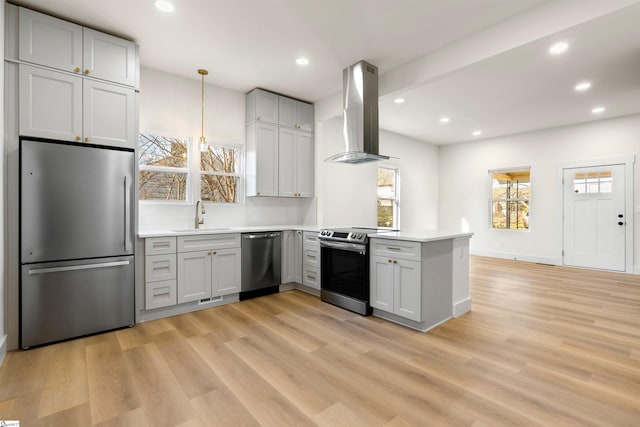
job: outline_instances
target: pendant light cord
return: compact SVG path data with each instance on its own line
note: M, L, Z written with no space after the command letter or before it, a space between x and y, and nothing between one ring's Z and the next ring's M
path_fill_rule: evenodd
M205 142L204 131L204 97L205 93L204 80L204 76L208 74L208 71L204 69L198 69L198 73L201 74L202 78L202 83L201 94L202 98L201 105L201 133L200 142L203 143Z

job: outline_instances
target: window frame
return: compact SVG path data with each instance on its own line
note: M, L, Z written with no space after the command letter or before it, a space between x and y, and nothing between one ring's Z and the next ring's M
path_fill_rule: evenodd
M488 171L489 181L489 229L494 231L529 232L531 229L531 187L532 187L531 172L532 166L522 166L518 167L514 167L497 169L492 169ZM493 175L497 173L502 173L525 172L526 170L529 174L529 198L516 197L496 198L493 197ZM504 202L508 207L510 203L524 202L522 201L526 201L528 205L528 213L527 228L512 228L508 227L510 220L509 213L507 207L507 213L506 228L500 228L494 227L494 203L499 202Z
M243 175L244 154L242 145L238 144L231 144L217 143L206 143L207 149L210 147L218 147L238 150L236 163L237 167L235 173L202 171L201 159L200 157L202 152L199 148L198 150L197 172L198 176L197 183L194 183L194 194L198 194L198 199L202 201L202 193L201 181L203 175L232 176L237 178L236 198L236 202L218 202L207 200L201 202L208 204L219 206L236 206L241 204L243 200L243 195L244 183L242 179Z
M190 204L192 195L192 181L193 181L191 164L193 156L192 152L193 142L191 137L186 137L160 131L146 130L141 130L138 132L137 159L137 193L137 198L138 202L153 204ZM186 163L186 167L182 168L165 166L153 166L140 164L139 154L140 148L140 136L142 134L168 138L173 138L183 140L187 145L186 151L187 155ZM140 199L140 173L144 171L163 173L181 173L186 174L185 193L185 200L166 199L162 200L156 199Z
M376 227L384 229L400 229L400 175L398 166L387 164L378 164L376 170ZM388 169L394 171L394 198L383 198L379 197L377 191L378 187L377 182L378 169ZM378 220L378 202L381 200L389 200L392 202L393 210L393 224L389 227L384 227L379 225Z

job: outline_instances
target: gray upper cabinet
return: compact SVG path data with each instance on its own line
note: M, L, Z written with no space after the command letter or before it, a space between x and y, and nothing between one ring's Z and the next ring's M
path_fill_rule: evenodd
M278 101L279 95L259 89L255 89L248 93L246 99L246 124L256 121L277 124L279 119Z
M19 60L44 65L61 70L78 73L82 72L82 49L83 27L75 24L24 8L19 8L18 16L19 22Z
M313 105L282 96L279 96L279 126L291 128L308 132L313 132Z
M105 80L130 86L134 86L135 82L136 58L136 54L135 43L87 28L84 28L83 35L83 74Z
M134 86L136 82L136 43L86 28L76 24L20 7L18 11L18 59L27 62L125 85Z

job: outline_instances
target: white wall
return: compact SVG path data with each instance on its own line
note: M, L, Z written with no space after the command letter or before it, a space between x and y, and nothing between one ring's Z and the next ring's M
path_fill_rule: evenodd
M143 67L141 71L140 115L140 129L158 131L180 136L190 136L197 145L201 131L201 82L195 69L194 80ZM302 224L304 220L315 222L315 199L263 198L247 198L239 204L226 206L206 204L205 227L281 224ZM206 83L205 94L205 117L204 132L207 142L245 145L245 94L212 85ZM139 202L139 230L184 228L193 226L194 206L196 197L188 204L149 202Z
M471 231L475 233L470 242L471 253L502 257L561 264L562 236L561 209L561 189L558 184L557 169L558 164L580 161L602 160L633 155L637 156L634 171L634 212L628 212L635 217L634 239L636 272L640 263L640 157L640 114L625 117L486 140L440 147L440 192L439 203L441 228L459 227L463 221L467 222ZM490 192L488 170L531 165L531 208L529 233L489 229L489 208Z
M425 230L438 229L438 150L435 146L381 130L380 135L380 154L396 157L384 162L375 162L356 165L323 161L328 157L344 151L344 139L342 133L343 118L334 118L320 122L321 129L316 156L318 208L318 222L325 225L362 226L375 227L377 223L376 171L379 165L393 165L398 167L400 178L400 225L402 229Z

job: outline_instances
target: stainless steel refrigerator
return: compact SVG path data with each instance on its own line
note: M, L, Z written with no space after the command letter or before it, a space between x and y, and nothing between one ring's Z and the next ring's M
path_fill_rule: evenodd
M25 348L132 325L134 321L134 190L134 151L37 139L20 138L20 242L21 264L20 301L20 346Z

